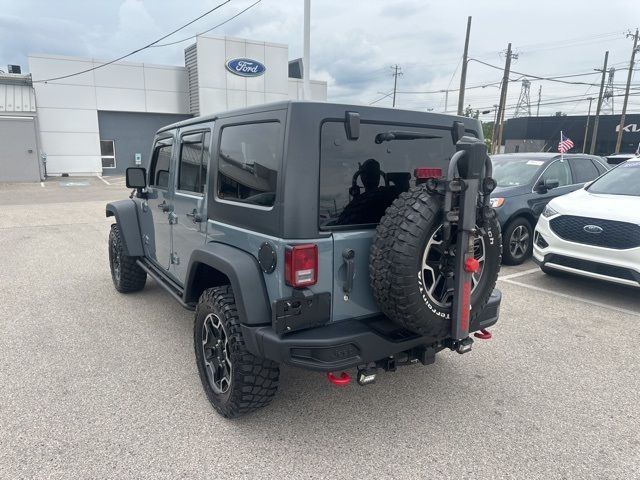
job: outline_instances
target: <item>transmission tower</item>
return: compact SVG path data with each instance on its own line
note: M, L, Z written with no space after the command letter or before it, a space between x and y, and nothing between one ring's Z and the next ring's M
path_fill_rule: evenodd
M608 72L608 78L606 87L603 96L603 105L602 107L603 111L609 111L612 116L614 113L614 95L613 84L615 72L616 68L611 67Z
M520 94L515 110L514 117L531 116L530 89L531 82L527 79L523 79L522 82Z

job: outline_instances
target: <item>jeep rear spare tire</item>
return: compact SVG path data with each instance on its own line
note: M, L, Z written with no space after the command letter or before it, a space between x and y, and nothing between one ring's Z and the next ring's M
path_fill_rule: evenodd
M370 279L375 298L381 310L392 320L405 328L425 336L440 340L450 334L455 261L457 228L452 224L450 248L445 248L442 241L443 227L442 196L430 195L424 187L417 186L400 195L387 210L377 229L370 256ZM474 242L474 257L480 262L480 269L472 276L471 321L482 312L495 286L501 262L501 239L499 223L494 219L488 221L486 227L479 230Z

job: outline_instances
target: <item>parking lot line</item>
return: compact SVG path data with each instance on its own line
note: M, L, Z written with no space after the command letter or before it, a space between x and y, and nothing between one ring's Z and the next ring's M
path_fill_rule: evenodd
M111 183L110 183L105 179L101 176L99 176L97 177L107 185L111 185Z
M515 278L537 272L541 271L538 267L530 269L523 271L514 273L498 277L500 278L498 279L505 280Z
M609 305L573 295L565 294L552 290L531 285L512 280L511 280L509 275L504 277L499 277L498 280L507 283L530 289L536 291L549 294L560 297L602 308L640 317L640 312L635 311ZM523 271L518 273L524 273Z

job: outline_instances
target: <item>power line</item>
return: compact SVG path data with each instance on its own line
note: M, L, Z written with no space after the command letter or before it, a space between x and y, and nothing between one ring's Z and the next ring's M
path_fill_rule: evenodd
M258 0L233 16L222 22L204 31L192 36L183 38L183 39L167 43L162 44L152 45L152 48L155 48L169 46L184 42L195 38L200 35L203 35L231 21L244 13L255 6L263 0Z
M226 0L192 20L171 32L148 44L129 53L110 61L91 68L74 73L42 80L35 81L32 83L46 83L46 82L64 79L90 72L117 62L133 55L152 46L192 24L215 11L230 2L232 0Z

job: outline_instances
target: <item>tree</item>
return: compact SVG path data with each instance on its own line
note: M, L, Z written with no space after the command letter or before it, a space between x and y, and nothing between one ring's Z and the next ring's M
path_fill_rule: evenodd
M557 111L556 113L555 111L555 116L567 116L567 114L561 111Z
M484 139L486 145L489 150L491 149L491 140L493 135L494 123L493 121L489 122L482 122L483 135Z
M477 119L478 118L480 113L478 109L474 110L471 106L472 105L468 105L465 109L464 114L464 116Z

